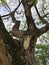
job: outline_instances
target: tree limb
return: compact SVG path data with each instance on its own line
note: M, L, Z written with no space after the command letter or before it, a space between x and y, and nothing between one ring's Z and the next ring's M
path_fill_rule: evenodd
M28 28L36 28L36 26L32 17L30 8L28 4L27 5L26 0L22 0L22 2L24 6L26 18L27 18Z
M45 25L45 26L40 29L38 29L38 37L42 34L48 31L49 29L49 23L41 16L40 15L38 10L36 6L34 6L38 15L40 20L42 20Z
M11 14L16 12L16 11L19 7L22 2L21 1L16 9L15 7L15 10L6 15L1 16L1 17L5 17L11 15Z
M37 37L38 37L44 33L46 33L49 29L49 24L48 22L45 26L38 30L38 34Z
M39 18L42 22L43 23L45 24L48 23L44 18L44 15L43 17L40 15L38 10L36 6L34 6L39 17ZM46 16L46 15L45 14L45 16Z
M49 13L46 14L42 17L47 17L48 14L49 16Z

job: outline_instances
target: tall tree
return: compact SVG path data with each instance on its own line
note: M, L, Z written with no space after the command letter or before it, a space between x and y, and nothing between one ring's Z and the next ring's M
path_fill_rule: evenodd
M34 54L35 56L35 47L37 40L38 37L42 34L48 31L49 29L49 24L45 19L41 17L39 13L37 8L36 7L36 1L35 3L36 0L35 1L31 1L33 3L31 3L30 4L30 0L29 1L28 3L28 1L24 0L22 0L23 5L25 10L25 14L27 19L28 26L28 30L26 32L22 31L20 31L17 29L16 28L18 27L15 26L13 30L13 33L14 35L19 37L21 39L18 41L16 40L15 42L6 30L3 24L1 17L0 18L0 35L3 35L1 36L3 41L5 45L5 47L10 55L11 55L12 59L12 64L15 65L36 65L35 58ZM34 21L32 17L30 7L31 9L32 5L35 6L37 13L39 17L43 22L44 20L44 23L47 24L43 27L39 29L37 28ZM12 13L5 15L6 16L13 14L15 11L15 9ZM15 20L15 19L16 18L12 19ZM12 18L13 18L13 17L12 16ZM19 24L18 23L18 25L19 25ZM3 34L3 32L4 32L4 33ZM3 58L4 58L4 57L3 56ZM4 16L3 16L3 17L4 17Z

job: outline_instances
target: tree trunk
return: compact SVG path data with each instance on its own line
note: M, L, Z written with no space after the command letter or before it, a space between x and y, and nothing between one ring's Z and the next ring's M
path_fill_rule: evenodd
M2 22L0 22L0 26L1 24L0 29L0 33L1 31L0 35L2 35L2 39L5 45L5 47L8 53L11 55L12 59L12 63L10 64L15 65L36 65L35 58L34 54L35 56L35 44L37 39L36 36L37 33L36 32L37 30L33 19L31 15L30 7L26 4L25 0L22 1L22 2L24 6L25 10L25 14L27 19L28 27L28 31L27 29L25 37L23 33L22 35L19 33L18 37L20 37L20 34L22 36L23 40L18 42L17 39L15 42L6 30ZM14 16L14 14L11 14L12 19L15 23L16 21L16 20ZM17 34L15 35L17 36L18 33L16 29ZM14 33L16 32L14 31L13 31ZM17 25L17 24L16 23L16 25ZM17 27L16 26L16 28L17 28ZM4 33L3 34L3 32L4 32ZM23 36L24 36L24 37L23 38ZM4 58L4 57L3 56L3 58ZM4 60L3 59L3 61L4 61ZM10 59L10 61L11 61L11 60ZM8 62L7 61L7 63L8 63Z
M7 51L5 47L5 45L2 39L1 34L0 36L0 65L13 65L11 64L12 62L12 57L11 56Z
M33 37L30 35L28 35L24 40L23 46L24 50L22 49L24 51L23 54L21 50L21 52L23 55L22 59L23 58L25 59L23 60L22 60L24 64L25 65L36 65L35 58L34 54L35 56L35 45L36 41L35 37Z
M34 52L35 51L34 48L35 48L34 46L35 46L35 37L32 37L32 35L28 35L24 38L23 44L19 42L17 40L15 41L12 39L12 37L9 35L9 33L6 31L6 29L5 29L4 25L0 17L0 44L2 44L3 45L4 44L4 47L2 47L2 51L0 50L0 52L1 54L0 54L0 63L1 63L1 65L37 65L35 64ZM7 53L7 56L6 56L6 53ZM3 53L4 53L4 56ZM5 32L3 33L3 32ZM2 41L1 40L2 39ZM3 43L2 42L3 41ZM1 47L0 48L1 49ZM2 51L4 51L2 52ZM4 61L6 61L4 62ZM25 45L26 45L26 46ZM5 48L5 49L4 49ZM2 57L3 56L3 57Z
M31 15L30 7L29 6L26 2L26 0L22 0L23 6L24 4L25 13L28 25L28 29L24 34L24 30L22 33L22 31L18 31L18 28L16 31L16 27L17 29L18 27L17 23L16 26L15 31L13 31L15 34L17 36L23 39L24 40L20 40L18 41L13 39L9 34L5 28L1 18L0 16L0 65L36 65L35 58L35 47L37 38L42 34L48 30L49 30L49 25L47 22L46 26L40 29L37 29L35 25L34 21ZM11 13L11 15L13 22L17 22L15 18L13 13Z
M6 30L2 21L1 17L0 17L0 37L1 37L0 42L1 42L1 39L2 39L3 42L2 44L4 44L5 45L4 48L5 48L5 51L4 51L4 49L2 48L3 51L4 53L4 55L3 54L1 55L1 60L3 58L4 59L5 58L5 60L0 61L0 62L3 62L3 64L8 65L8 64L11 65L12 64L12 65L22 65L20 56L18 52L19 52L19 50L21 50L21 47L18 41L16 40L16 44L15 41L13 39L9 34L6 29ZM5 51L7 51L7 55L9 53L12 58L12 62L11 62L11 59L9 60L9 58L8 57L6 57L6 55L5 55ZM11 64L9 64L9 61L11 62ZM2 51L0 51L2 53ZM2 55L4 56L2 57ZM4 61L5 61L5 64ZM8 59L6 60L6 59ZM1 44L1 43L0 43ZM1 47L0 48L1 48ZM5 56L5 57L4 57ZM6 58L5 57L6 57Z

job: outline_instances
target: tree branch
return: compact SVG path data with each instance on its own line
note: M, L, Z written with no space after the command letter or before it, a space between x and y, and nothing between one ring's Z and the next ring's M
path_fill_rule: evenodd
M47 23L46 26L45 26L38 30L38 37L49 30L49 23Z
M15 7L15 10L6 15L1 16L1 17L5 17L11 15L12 13L16 13L15 12L19 7L22 2L21 1L16 9Z
M46 14L42 17L47 17L48 14L49 16L49 13Z
M22 2L24 6L26 18L27 18L28 28L31 29L35 28L36 30L36 26L32 17L30 8L28 4L27 5L26 0L22 0Z
M34 6L38 15L40 20L44 22L43 23L47 24L46 25L40 29L38 29L38 37L42 34L48 31L49 29L49 24L44 18L40 16L39 12L36 6ZM48 15L48 14L47 13L47 15Z
M40 15L38 10L36 6L34 6L39 17L39 18L42 22L42 23L46 24L48 22L44 19L44 15L43 17Z

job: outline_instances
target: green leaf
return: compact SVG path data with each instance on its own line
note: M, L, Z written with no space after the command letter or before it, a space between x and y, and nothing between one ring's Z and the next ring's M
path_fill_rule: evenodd
M2 3L6 4L6 0L0 0Z

